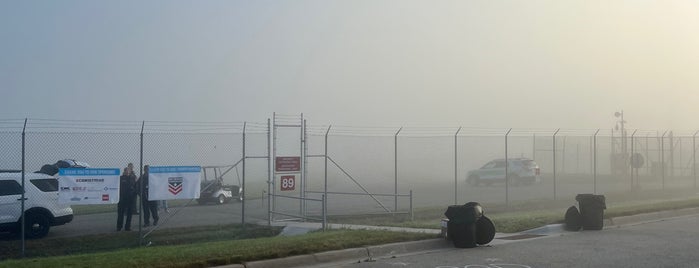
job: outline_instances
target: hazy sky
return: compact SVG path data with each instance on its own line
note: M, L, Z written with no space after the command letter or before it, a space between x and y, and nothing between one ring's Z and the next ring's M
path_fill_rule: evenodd
M699 130L699 17L699 1L559 1L374 1L259 1L0 1L0 6L0 118L36 118L138 120L263 121L275 112L289 114L304 113L310 124L365 125L433 124L454 126L536 128L613 128L615 111L623 109L630 128Z

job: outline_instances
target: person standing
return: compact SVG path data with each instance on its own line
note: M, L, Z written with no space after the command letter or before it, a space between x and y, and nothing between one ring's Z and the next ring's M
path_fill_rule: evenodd
M135 193L135 176L133 173L129 173L128 168L125 168L122 175L120 177L120 184L118 208L117 225L117 231L121 231L124 226L126 231L131 231L132 211L132 204L134 203ZM124 225L124 215L126 215L126 221Z
M139 193L134 189L134 194L133 201L131 204L131 210L133 215L135 215L139 214L138 201L137 203ZM128 173L132 175L135 179L134 183L137 188L138 185L138 176L137 178L133 169L133 163L128 163L127 167Z
M141 187L141 192L140 190L142 205L142 210L144 218L144 227L150 226L150 220L151 214L153 219L153 224L154 226L158 224L159 217L158 214L158 205L157 201L153 201L149 200L148 192L149 188L149 165L145 165L143 175L139 179Z

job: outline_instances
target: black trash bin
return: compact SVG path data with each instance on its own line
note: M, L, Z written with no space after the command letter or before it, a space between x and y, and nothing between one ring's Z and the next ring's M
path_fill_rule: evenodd
M606 209L606 203L604 195L585 194L577 194L576 199L579 203L580 210L580 214L582 219L582 226L583 230L601 230L603 227L603 221L604 209Z
M476 222L482 215L482 208L479 203L471 202L464 205L450 205L445 213L445 215L449 220L447 224L447 235L452 241L457 248L472 248L477 246L476 239Z

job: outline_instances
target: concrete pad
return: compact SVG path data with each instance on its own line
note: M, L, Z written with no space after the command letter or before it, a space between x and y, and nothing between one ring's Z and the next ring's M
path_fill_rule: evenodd
M312 231L318 230L321 228L309 227L300 227L288 225L284 227L279 235L280 236L294 236L306 234Z

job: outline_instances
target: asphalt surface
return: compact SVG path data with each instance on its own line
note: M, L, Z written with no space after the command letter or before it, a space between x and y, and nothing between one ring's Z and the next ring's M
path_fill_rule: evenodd
M699 215L693 215L652 222L610 228L600 231L567 232L535 238L498 242L490 245L469 249L450 248L419 252L395 256L387 256L370 261L337 263L321 265L317 267L365 268L370 267L433 267L437 268L468 267L508 268L543 267L698 267L699 258L695 251L699 246Z

